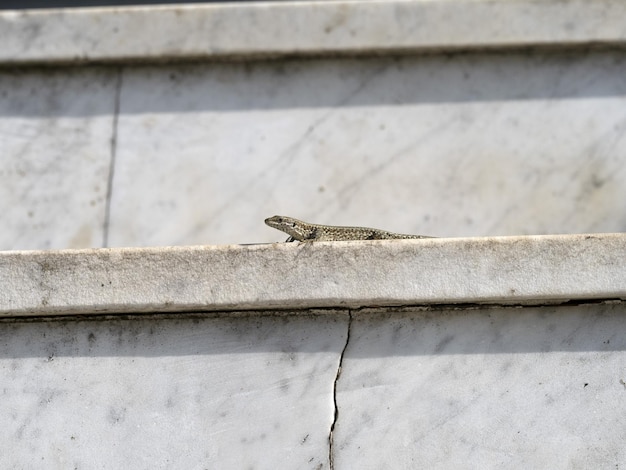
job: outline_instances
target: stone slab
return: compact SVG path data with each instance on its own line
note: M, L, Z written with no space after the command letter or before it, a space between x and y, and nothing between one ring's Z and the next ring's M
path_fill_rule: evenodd
M25 70L4 70L0 75L0 147L1 151L0 182L0 211L2 222L0 234L0 250L83 248L103 245L106 205L109 192L108 183L113 152L111 141L114 130L117 74L114 69L76 68L70 73L63 69L41 71Z
M626 410L626 321L626 303L612 305L594 305L441 311L422 313L411 311L382 313L378 311L354 313L337 385L338 418L334 433L335 468L383 469L404 468L450 469L457 468L501 468L514 469L543 468L568 470L579 468L621 468L626 462L626 427L621 423Z
M191 59L219 59L315 55L358 54L435 51L540 46L623 46L626 38L623 22L626 6L621 0L571 1L502 0L481 1L470 0L446 1L395 1L261 2L238 4L198 5L8 11L0 12L0 63L9 64L101 62L106 61L156 61Z
M43 251L33 252L0 252L0 316L105 313L219 311L377 306L497 303L526 304L596 299L626 299L626 234L575 235L343 242L181 247Z
M157 469L190 468L329 468L328 434L334 418L333 388L339 359L347 334L347 314L283 317L140 319L130 320L27 322L0 322L0 379L1 387L0 467L40 469L87 468L146 468Z
M441 237L501 236L561 233L626 233L626 216L622 201L626 200L626 117L626 54L617 51L517 53L501 53L281 61L246 63L185 64L123 68L108 239L111 247L255 243L277 241L287 238L261 223L273 214L289 215L314 223L376 227L403 233L418 233Z
M557 306L442 308L427 312L419 308L370 308L352 312L330 310L321 315L275 311L271 315L226 317L203 314L129 316L125 318L4 319L0 324L0 381L2 388L0 437L6 446L0 457L2 468L93 468L104 462L114 468L246 468L385 469L414 467L447 468L616 468L626 464L624 414L626 343L625 303Z

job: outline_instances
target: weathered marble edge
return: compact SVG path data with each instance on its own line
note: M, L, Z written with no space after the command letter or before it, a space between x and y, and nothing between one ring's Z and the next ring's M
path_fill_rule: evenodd
M0 252L0 316L160 312L225 311L346 307L432 305L463 303L535 304L594 299L626 299L626 234L534 236L293 244L278 244L44 251Z
M626 15L626 3L621 0L568 1L546 0L458 0L438 1L419 0L389 1L342 1L250 3L110 8L0 11L0 65L101 62L160 61L197 59L220 59L376 53L444 51L520 47L558 47L596 45L623 46L626 42L626 30L623 19Z

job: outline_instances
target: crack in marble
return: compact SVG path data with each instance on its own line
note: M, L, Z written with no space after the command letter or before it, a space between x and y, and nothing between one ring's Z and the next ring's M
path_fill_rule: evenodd
M103 247L108 247L112 193L115 165L117 147L118 125L120 110L120 105L122 82L122 70L120 67L117 72L115 89L114 104L110 150L111 155L110 157L109 172L107 180L107 187L103 228L103 238L102 243Z
M337 401L337 386L339 378L340 378L345 354L350 341L350 335L352 319L352 315L351 311L348 311L348 324L345 344L340 355L339 362L336 374L333 384L333 398L334 412L333 421L331 424L329 434L329 466L330 470L334 470L334 430L337 423L339 415Z

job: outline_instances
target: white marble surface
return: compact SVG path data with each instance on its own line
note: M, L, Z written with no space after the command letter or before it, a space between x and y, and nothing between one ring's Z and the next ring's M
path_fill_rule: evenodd
M626 54L598 52L590 54L490 54L465 56L247 64L220 64L166 68L136 68L124 70L111 221L111 246L262 242L284 240L283 235L263 226L263 219L273 214L290 215L317 223L373 226L398 232L448 236L467 236L626 231L626 219L622 201L626 199L624 156L626 152Z
M146 245L248 243L282 240L285 236L261 225L264 218L279 212L322 223L370 225L400 232L453 236L625 231L626 53L578 48L589 44L624 45L623 1L455 1L299 3L0 13L0 213L0 249ZM225 317L191 315L28 322L14 318L0 320L0 468L331 468L464 468L614 468L626 466L624 414L626 392L624 310L624 235L592 236L320 245L186 248L83 252L4 253L0 257L0 302L4 315L248 308L497 301L519 303L594 298L611 304L507 308L355 309L310 316L306 310ZM290 58L280 62L169 64L139 67L134 61L260 57L266 55ZM446 53L425 57L297 60L305 55L427 51ZM62 68L62 63L124 61L126 66ZM527 45L568 48L568 52L513 52ZM500 48L509 52L450 55L450 50ZM50 63L57 68L13 70L6 65ZM111 196L111 225L106 227L106 195Z
M221 319L212 318L116 320L76 322L0 323L0 415L1 467L38 469L69 468L202 468L313 469L328 468L328 436L334 416L333 386L347 330L347 314L308 316Z
M46 63L79 63L91 61L143 61L209 58L247 58L304 55L438 51L463 49L544 46L624 45L626 34L622 23L626 8L622 0L566 1L506 0L477 1L472 0L424 1L420 0L368 1L269 2L112 8L6 11L0 13L0 62L11 64Z
M0 465L4 468L297 468L326 469L331 454L335 469L428 468L617 468L626 464L624 416L626 391L624 303L550 307L501 308L419 311L404 309L354 311L350 322L345 312L329 312L316 316L301 315L223 318L195 316L174 318L152 317L110 320L36 322L0 321L1 440L4 444ZM328 436L337 411L331 447ZM335 383L340 361L341 373Z
M0 317L31 315L75 315L100 313L224 311L321 308L356 308L364 306L467 304L538 304L588 300L626 300L626 234L578 235L452 239L437 239L267 244L246 246L208 246L167 248L0 252Z
M0 70L0 210L2 225L0 232L0 250L15 249L37 249L76 248L102 245L107 186L111 157L110 141L113 132L116 74L113 69L75 69L70 71L58 70Z
M117 67L0 70L0 144L3 156L0 171L0 207L4 229L0 233L0 249L78 248L108 246L132 246L251 243L285 240L283 235L263 225L263 218L282 213L318 223L373 226L398 232L427 234L441 237L626 231L625 198L626 110L626 54L622 51L580 51L524 53L520 52L414 57L122 67L119 77ZM114 159L110 226L105 229L105 207L112 154ZM119 115L113 113L119 91Z
M626 371L625 310L622 304L611 306L586 306L472 310L393 313L381 316L379 312L353 314L349 342L343 358L341 375L337 385L338 418L334 433L335 468L385 469L400 468L450 469L455 468L559 469L622 468L626 463L624 415L626 411Z
M123 68L120 89L120 115L116 123L113 113L118 81L114 68L0 71L0 82L5 92L0 99L0 142L3 152L0 187L3 228L0 234L0 249L27 249L99 247L103 245L104 217L111 152L116 152L108 244L118 246L252 243L285 240L283 235L263 225L263 219L274 214L291 215L317 223L373 226L399 232L449 236L606 232L626 231L622 200L626 199L625 139L626 113L626 56L620 52L487 54L380 59Z

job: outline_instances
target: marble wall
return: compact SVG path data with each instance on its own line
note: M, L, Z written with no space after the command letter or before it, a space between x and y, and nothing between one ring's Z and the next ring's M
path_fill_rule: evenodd
M277 241L286 238L263 225L263 218L280 213L320 223L375 226L395 231L449 237L464 236L625 231L626 223L623 157L626 153L626 54L621 51L471 53L452 55L274 61L259 62L0 70L0 143L3 163L0 173L0 209L3 215L0 249L247 243Z
M220 468L369 469L402 468L478 468L616 468L626 463L624 414L626 390L624 304L555 307L411 310L407 309L327 311L319 315L239 316L133 317L103 320L5 321L0 324L1 441L0 466L6 468L213 468L218 461Z
M109 172L111 164L111 141L115 108L116 72L107 69L5 70L0 71L0 210L2 222L0 233L0 250L19 249L40 249L102 246Z
M287 237L263 225L263 218L282 213L318 223L372 226L394 231L449 237L626 231L626 166L626 59L622 1L560 2L525 0L456 2L290 2L216 6L0 13L0 92L0 250L273 242ZM346 262L337 275L322 279L333 301L330 309L249 313L129 315L124 295L151 306L149 291L167 308L223 305L242 310L233 292L278 292L287 273L279 269L252 286L233 248L207 270L171 249L168 275L145 276L138 259L113 258L103 273L41 262L19 253L4 257L3 318L0 323L0 468L213 468L375 469L394 468L616 468L625 466L626 326L619 248L598 251L596 241L584 244L585 257L568 244L562 257L545 251L528 262L521 242L497 262L495 248L484 259L461 249L444 261L467 267L460 278L450 270L426 271L417 257L402 261L364 244L364 256L350 256L345 246L326 251L325 268ZM537 303L570 300L563 305L479 306L476 285L508 293L498 301ZM304 308L297 300L323 298L297 270L290 284L303 290L281 308ZM398 279L384 296L350 289L344 279L360 279L364 274L383 287ZM16 304L34 298L32 313L78 314L46 320L13 318ZM432 285L469 294L464 306L441 305L454 296L434 297ZM414 307L380 307L380 301L396 291ZM116 316L88 317L85 309L109 302ZM235 247L298 252L307 246ZM374 269L361 270L372 251L382 259ZM227 266L238 277L206 276ZM288 266L316 268L303 255ZM380 308L347 309L343 299ZM522 295L544 278L540 296ZM111 252L78 252L89 261Z

